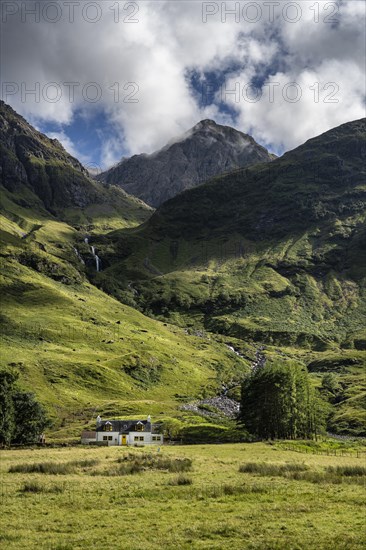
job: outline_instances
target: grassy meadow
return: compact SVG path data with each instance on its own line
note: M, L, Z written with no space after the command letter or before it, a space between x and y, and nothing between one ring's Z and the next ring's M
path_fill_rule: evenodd
M7 549L29 548L63 550L120 548L124 550L181 549L297 549L362 549L365 542L364 486L366 470L365 460L350 451L347 456L320 456L288 450L276 444L241 444L181 446L165 446L160 449L93 448L77 447L10 450L2 451L1 472L2 525L0 540Z

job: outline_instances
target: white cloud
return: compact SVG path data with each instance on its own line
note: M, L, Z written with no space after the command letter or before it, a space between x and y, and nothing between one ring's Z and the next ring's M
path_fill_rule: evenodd
M363 101L364 76L357 65L351 61L347 63L327 59L315 69L307 69L297 72L277 73L271 76L259 91L258 101L254 102L255 96L244 93L244 83L249 81L245 75L238 75L229 82L230 89L239 83L241 96L239 103L231 104L237 109L238 115L237 125L263 143L276 146L279 150L287 150L295 147L309 139L345 122L365 117L365 107Z
M147 0L139 4L138 23L122 22L128 15L125 2L120 2L120 22L114 22L115 1L106 0L98 2L102 18L96 23L87 22L82 16L83 3L77 3L74 23L68 22L68 9L62 0L57 0L63 17L56 23L48 23L41 15L39 24L29 15L24 23L15 15L9 15L3 29L2 80L33 88L37 81L45 96L48 82L77 83L73 102L64 87L59 101L52 103L40 95L38 102L30 94L22 98L19 93L5 98L14 108L32 121L43 120L57 122L62 126L70 124L76 111L82 109L86 112L94 106L85 95L95 93L95 87L84 88L89 83L95 82L102 93L98 103L108 117L113 131L103 139L103 166L118 161L124 151L130 154L153 151L203 118L210 117L253 133L255 137L278 148L295 146L306 139L341 123L364 116L363 52L365 4L356 0L341 2L337 25L323 21L332 15L329 1L315 2L319 7L319 22L315 22L312 2L296 2L301 8L301 19L295 23L285 21L282 3L276 12L274 21L270 22L268 9L262 4L262 18L255 24L243 19L242 1L239 22L229 15L222 23L221 2L211 3L219 12L202 22L202 3L198 1ZM229 72L228 85L239 81L243 85L256 76L264 75L268 82L279 82L282 87L293 80L305 88L317 81L321 83L336 82L340 88L338 104L314 102L311 90L297 103L285 102L281 94L269 105L264 91L263 99L258 104L241 101L233 106L238 116L237 121L218 111L219 93L216 104L201 107L193 96L187 74L192 69L203 75L209 71ZM67 143L65 129L61 139L74 151L73 144ZM116 82L119 87L119 101L115 102ZM95 14L91 8L86 14L92 18ZM26 3L29 10L35 2L30 0ZM238 3L227 2L226 7L231 8ZM126 83L137 83L138 89L133 84L124 89ZM57 90L50 87L48 91L51 95ZM230 105L230 96L223 99Z

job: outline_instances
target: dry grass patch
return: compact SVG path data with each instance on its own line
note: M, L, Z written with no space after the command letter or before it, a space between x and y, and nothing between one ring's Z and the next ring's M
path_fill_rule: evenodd
M75 473L80 469L89 468L99 463L99 459L87 459L85 460L78 460L65 463L51 462L29 463L23 463L14 465L9 468L9 473L37 473L53 475L65 475Z

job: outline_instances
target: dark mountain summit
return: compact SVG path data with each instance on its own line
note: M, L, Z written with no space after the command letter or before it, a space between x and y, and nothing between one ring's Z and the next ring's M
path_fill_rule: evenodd
M12 108L1 101L0 106L0 138L1 164L0 181L8 191L17 191L23 183L34 192L41 200L47 209L54 209L71 206L84 207L98 198L98 192L95 184L79 161L68 154L58 140L49 138L36 130L22 117L15 112Z
M112 211L124 218L135 219L139 222L143 221L150 213L151 209L138 199L127 195L121 188L106 186L94 180L80 162L66 151L58 140L50 138L38 131L8 105L0 100L0 183L6 191L12 193L12 201L17 195L19 204L28 207L35 207L35 195L39 201L39 204L54 215L63 217L65 209L84 209L92 206L103 209L105 214L111 215Z
M186 133L170 142L160 150L150 155L136 155L128 159L123 159L118 165L99 176L103 181L121 186L127 192L140 198L149 204L156 207L185 190L196 186L214 176L240 168L263 162L270 162L274 157L263 147L256 143L253 138L228 126L220 125L211 120L203 120Z

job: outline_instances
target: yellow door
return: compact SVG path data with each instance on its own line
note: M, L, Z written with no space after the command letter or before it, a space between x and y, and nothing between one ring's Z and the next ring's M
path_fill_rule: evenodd
M122 445L126 445L127 444L126 441L126 435L122 435Z

